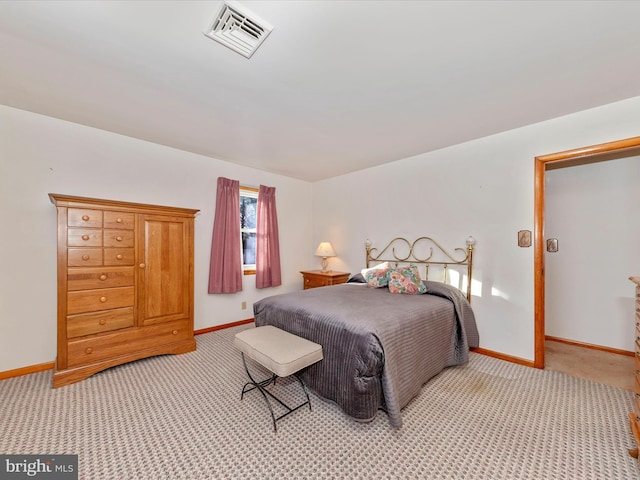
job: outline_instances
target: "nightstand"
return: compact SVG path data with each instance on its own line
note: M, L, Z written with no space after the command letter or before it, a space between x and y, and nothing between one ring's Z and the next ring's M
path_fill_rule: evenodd
M303 271L299 272L303 275L303 285L305 290L307 289L346 283L351 273L333 271L323 272L320 270L312 270L310 271Z

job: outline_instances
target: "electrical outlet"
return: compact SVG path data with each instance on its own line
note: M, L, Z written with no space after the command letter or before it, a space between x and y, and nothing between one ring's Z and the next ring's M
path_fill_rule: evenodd
M241 306L242 310L246 310L247 306L246 300L245 302L244 300L241 304Z

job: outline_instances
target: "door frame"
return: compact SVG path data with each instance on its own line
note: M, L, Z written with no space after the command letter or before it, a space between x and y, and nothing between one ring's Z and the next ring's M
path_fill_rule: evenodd
M545 257L544 253L545 237L544 225L545 221L545 185L547 168L553 165L557 167L562 162L566 162L567 166L573 166L587 163L595 157L609 155L613 156L634 149L640 149L640 136L621 140L535 157L534 186L534 324L534 367L541 369L545 367Z

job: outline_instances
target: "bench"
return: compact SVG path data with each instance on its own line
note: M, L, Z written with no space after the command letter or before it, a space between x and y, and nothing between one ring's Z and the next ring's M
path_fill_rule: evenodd
M287 415L306 405L311 409L310 399L306 387L298 375L299 371L323 359L322 346L313 342L270 325L242 330L236 334L234 340L234 346L241 351L243 363L249 380L242 389L241 400L244 398L244 394L255 389L259 390L263 396L270 411L275 432L277 432L276 422ZM306 397L306 401L294 407L290 407L266 388L271 384L275 385L277 377L285 377L293 374L300 384ZM271 377L258 381L253 378L247 365L246 356L263 366L272 373ZM276 401L286 409L285 413L276 417L270 398Z

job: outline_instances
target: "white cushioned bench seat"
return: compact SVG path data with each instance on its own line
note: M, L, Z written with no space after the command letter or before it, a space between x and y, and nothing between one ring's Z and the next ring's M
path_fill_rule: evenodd
M234 338L234 345L241 351L244 367L250 381L245 384L242 390L241 399L244 398L245 393L255 389L260 391L268 406L272 420L274 432L277 432L276 422L284 417L306 405L311 409L311 403L309 395L303 382L297 374L298 371L323 359L322 346L273 326L268 325L254 328L250 328L237 333ZM303 390L306 400L294 407L288 405L267 388L268 386L275 387L276 377L286 377L293 374ZM257 380L253 378L246 362L246 356L265 367L272 373L272 377L262 380ZM270 398L274 400L286 410L282 415L276 416Z
M267 325L241 331L235 335L234 344L237 348L278 376L285 377L295 373L302 369L323 359L322 346L273 326Z

